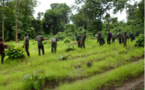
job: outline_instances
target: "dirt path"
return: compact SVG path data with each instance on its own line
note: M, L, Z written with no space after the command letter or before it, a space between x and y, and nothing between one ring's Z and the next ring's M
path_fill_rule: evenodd
M143 89L144 87L144 77L143 76L141 77L137 78L139 79L129 81L129 82L124 83L122 87L119 87L114 90L145 90Z

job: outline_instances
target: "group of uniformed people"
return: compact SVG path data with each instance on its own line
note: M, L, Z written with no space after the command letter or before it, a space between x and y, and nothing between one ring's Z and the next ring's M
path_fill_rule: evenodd
M130 34L128 37L125 31L123 35L121 32L121 31L120 29L118 34L117 32L116 36L113 34L109 31L108 30L107 37L107 43L110 44L111 44L111 40L112 38L112 43L115 43L115 38L117 35L118 39L118 42L121 44L123 41L125 47L126 45L127 39L130 35L131 39L132 42L135 38L135 37L133 33L130 33ZM42 42L42 41L47 40L49 39L44 39L40 32L39 32L35 39L37 41L38 47L38 54L41 55L41 49L44 56L45 53L44 50L44 46ZM77 42L78 42L78 47L81 48L85 48L86 32L84 32L82 36L78 35L77 33L75 34ZM5 48L8 48L8 45L5 45L2 40L3 40L1 36L0 38L0 49L1 59L1 63L3 63L5 54L4 51ZM30 56L29 49L29 38L27 33L25 33L23 48L25 48L25 50L27 54L28 58ZM56 53L57 45L57 41L58 41L56 37L54 38L52 38L51 43L51 51L52 53ZM101 33L101 32L100 30L96 36L97 36L97 43L99 42L100 45L102 45L106 42L105 41Z
M130 32L129 37L125 31L122 35L122 33L120 29L119 31L116 35L116 36L112 33L109 31L108 30L107 37L107 43L110 44L111 44L111 40L112 38L112 43L115 43L115 38L118 37L118 42L121 43L119 44L124 43L124 45L125 47L127 42L127 38L129 38L130 36L131 40L131 41L135 40L135 37L133 33L131 33ZM97 36L97 43L98 41L100 45L102 45L106 42L105 41L101 33L101 32L100 30L96 36Z
M44 54L45 54L43 42L42 44L42 41L47 40L49 39L44 39L40 32L39 32L35 39L37 41L38 47L38 52L40 56L41 54L41 49L44 56ZM25 47L26 52L29 57L30 55L30 54L28 50L29 48L29 38L27 34L28 33L25 33L24 42L23 48L24 47ZM56 53L57 42L57 38L52 38L51 43L51 51L52 53Z

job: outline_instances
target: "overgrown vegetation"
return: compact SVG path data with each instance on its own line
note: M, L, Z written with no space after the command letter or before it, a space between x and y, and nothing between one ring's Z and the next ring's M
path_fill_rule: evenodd
M11 44L10 44L8 49L6 51L6 56L8 56L7 60L8 59L9 60L20 59L24 58L24 56L23 52L24 52L22 48L20 47L16 47L15 45Z
M24 89L29 89L32 90L30 89L40 90L40 86L44 86L44 83L43 84L42 81L45 82L43 81L43 77L39 74L41 72L42 74L42 70L38 70L36 71L35 71L31 74L27 74L23 76L22 81L24 81L27 86L28 84L27 88Z
M144 47L144 35L142 34L141 33L137 39L136 38L135 45L137 47Z
M66 54L64 55L60 55L59 58L60 60L64 60L68 59L68 56L70 55Z
M69 52L75 50L74 47L75 46L69 45L66 47L66 52Z
M76 49L70 52L65 52L66 47L69 43L64 43L64 41L58 41L57 54L53 54L49 51L51 51L51 44L46 44L44 45L45 49L45 55L40 56L38 55L37 44L33 44L34 41L30 41L30 52L31 56L29 57L25 57L23 61L19 62L20 61L13 61L5 62L0 68L1 69L0 74L1 72L0 79L0 90L19 90L17 89L21 90L36 89L36 90L40 88L47 89L60 89L64 90L66 88L73 89L77 89L80 87L84 88L89 87L89 89L98 88L99 88L103 85L104 85L109 88L112 84L115 85L121 83L127 79L130 79L130 77L133 79L143 74L140 73L143 72L143 57L144 51L143 47L139 47L139 48L134 47L134 42L130 42L129 46L125 47L116 42L117 43L109 45L104 43L103 47L96 43L97 40L92 40L87 39L86 42L86 48L84 49L77 48L77 44L72 45ZM62 55L62 59L65 55L66 54L70 55L69 56L69 57L66 55L67 59L68 60L58 60L58 56ZM22 43L17 43L16 46L22 45ZM104 79L98 80L104 76L104 75L106 76ZM43 70L39 73L38 69ZM90 84L86 83L84 82L91 82ZM116 76L111 76L113 75L118 75ZM13 43L15 42L11 42L9 43ZM114 82L114 80L118 80ZM26 53L25 51L24 54ZM24 81L21 80L23 79Z

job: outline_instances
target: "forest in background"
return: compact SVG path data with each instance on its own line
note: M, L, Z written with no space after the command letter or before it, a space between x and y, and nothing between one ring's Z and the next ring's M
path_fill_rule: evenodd
M63 40L64 38L68 38L72 40L76 39L75 38L75 33L81 34L84 32L82 31L87 31L87 36L91 38L93 38L98 31L102 31L102 33L104 37L107 35L107 31L110 30L113 34L117 33L119 29L120 29L128 34L131 32L135 34L136 36L140 33L144 31L144 0L142 0L139 3L135 2L134 5L130 5L130 0L76 0L74 5L71 7L64 3L55 3L51 4L51 9L49 9L44 13L40 12L38 13L38 17L35 19L33 15L34 11L34 7L37 7L38 1L36 0L3 0L1 1L0 2L0 28L2 28L3 24L3 19L4 21L4 37L5 41L16 40L16 35L18 35L18 40L22 40L24 36L24 33L27 32L30 38L34 39L38 33L39 32L41 32L46 38L57 37L58 37L59 40ZM118 17L112 18L111 19L110 13L108 13L112 8L114 14L120 11L120 12L124 9L126 9L128 17L127 18L127 22L122 21L118 21ZM72 14L72 10L77 10L77 14ZM0 36L2 36L2 30L0 30ZM18 34L15 34L17 30ZM69 23L72 22L72 24ZM77 7L80 6L82 7ZM16 25L17 22L17 27Z

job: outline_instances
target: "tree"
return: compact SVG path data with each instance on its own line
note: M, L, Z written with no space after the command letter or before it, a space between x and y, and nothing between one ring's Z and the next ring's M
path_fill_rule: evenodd
M108 12L105 16L104 21L105 19L108 23L108 31L110 31L110 14Z
M37 19L40 20L44 14L43 12L38 12L38 14L36 15L38 15Z
M2 21L3 19L2 26L2 33L3 43L4 41L4 0L3 1L3 16Z
M64 31L64 27L66 23L67 24L69 21L69 17L68 16L70 12L70 10L69 6L68 6L64 3L60 4L56 3L52 4L51 5L51 9L46 11L45 15L44 13L43 24L43 28L45 33L48 34L52 33L54 35L58 33L60 31Z
M4 31L5 36L8 36L4 38L6 39L4 40L15 40L13 39L17 37L16 36L18 37L19 35L19 39L22 39L23 37L24 32L26 32L30 30L31 28L30 29L31 25L31 22L33 18L34 7L36 6L37 2L37 0L16 0L16 1L15 3L15 0L10 0L12 1L6 2L5 7L5 18L4 16L5 23L5 27L4 29L5 33ZM19 28L17 30L18 35L17 33L16 35L16 15L15 11L17 11L17 25ZM1 3L0 8L1 11L3 7ZM16 3L17 4L17 6L18 8L15 7ZM0 18L2 18L2 15L0 15ZM0 26L1 29L3 27L1 26Z

